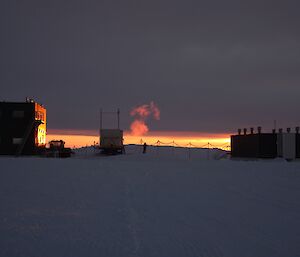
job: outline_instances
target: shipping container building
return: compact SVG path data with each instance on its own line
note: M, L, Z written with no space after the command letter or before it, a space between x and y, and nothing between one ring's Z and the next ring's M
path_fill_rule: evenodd
M253 129L251 134L246 134L246 131L243 135L240 133L237 135L231 135L231 156L239 158L277 158L277 137L275 133L253 133Z

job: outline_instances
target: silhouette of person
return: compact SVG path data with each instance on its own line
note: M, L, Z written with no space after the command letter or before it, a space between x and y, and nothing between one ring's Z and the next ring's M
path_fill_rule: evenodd
M146 153L147 145L145 142L143 145L143 154L145 154Z

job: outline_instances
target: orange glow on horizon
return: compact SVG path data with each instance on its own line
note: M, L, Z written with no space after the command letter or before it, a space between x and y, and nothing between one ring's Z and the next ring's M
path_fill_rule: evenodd
M158 144L162 146L166 145L170 146L195 147L207 147L207 144L210 143L210 147L221 147L224 149L229 149L230 141L230 134L221 134L217 133L215 134L196 132L187 132L165 131L158 131L150 132L143 136L136 136L132 135L129 131L124 131L124 144L140 144L145 142L149 145L157 145L158 140L160 140ZM48 131L47 139L48 141L55 140L64 140L66 143L66 147L74 148L95 145L93 144L98 144L99 140L98 132L94 131L86 131L58 130Z

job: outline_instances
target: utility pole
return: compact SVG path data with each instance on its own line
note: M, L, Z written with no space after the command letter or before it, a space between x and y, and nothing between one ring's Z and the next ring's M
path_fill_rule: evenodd
M173 139L172 146L172 153L174 156L174 152L175 148L174 150L175 146L175 143Z
M102 128L102 108L100 108L100 132Z
M210 144L208 141L208 145L207 143L208 146L207 151L207 160L210 160Z
M120 110L118 107L117 111L104 111L104 113L101 107L100 110L100 130L102 130L103 126L103 115L105 114L112 115L116 115L117 113L117 128L120 129Z
M118 129L120 129L120 110L118 107L117 112L117 119Z

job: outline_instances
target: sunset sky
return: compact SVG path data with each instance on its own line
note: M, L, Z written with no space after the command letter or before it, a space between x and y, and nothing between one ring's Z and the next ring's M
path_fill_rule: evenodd
M184 137L191 135L190 131L211 137L227 136L241 127L260 126L270 131L276 118L278 127L294 127L300 124L299 107L300 85L300 29L299 1L266 1L262 0L242 1L221 0L199 1L154 0L150 1L116 0L94 0L90 1L64 0L29 0L25 1L3 0L0 4L0 100L13 101L22 101L28 96L45 105L47 109L48 131L99 131L99 107L109 111L121 109L121 128L128 131L135 118L129 115L134 107L154 102L160 111L160 120L150 116L147 122L148 129L163 137L165 132L184 133ZM106 126L115 126L115 120L109 117L105 121Z
M227 150L229 149L230 142L230 138L228 134L214 133L210 134L198 132L188 131L183 132L167 131L161 131L151 132L151 131L144 135L132 135L131 131L125 131L124 136L124 144L139 144L146 143L149 145L169 146L186 147L198 147L221 148ZM66 146L73 148L84 146L88 146L98 144L99 140L99 135L98 131L86 130L80 130L76 131L72 130L48 130L47 140L63 140L66 142Z

